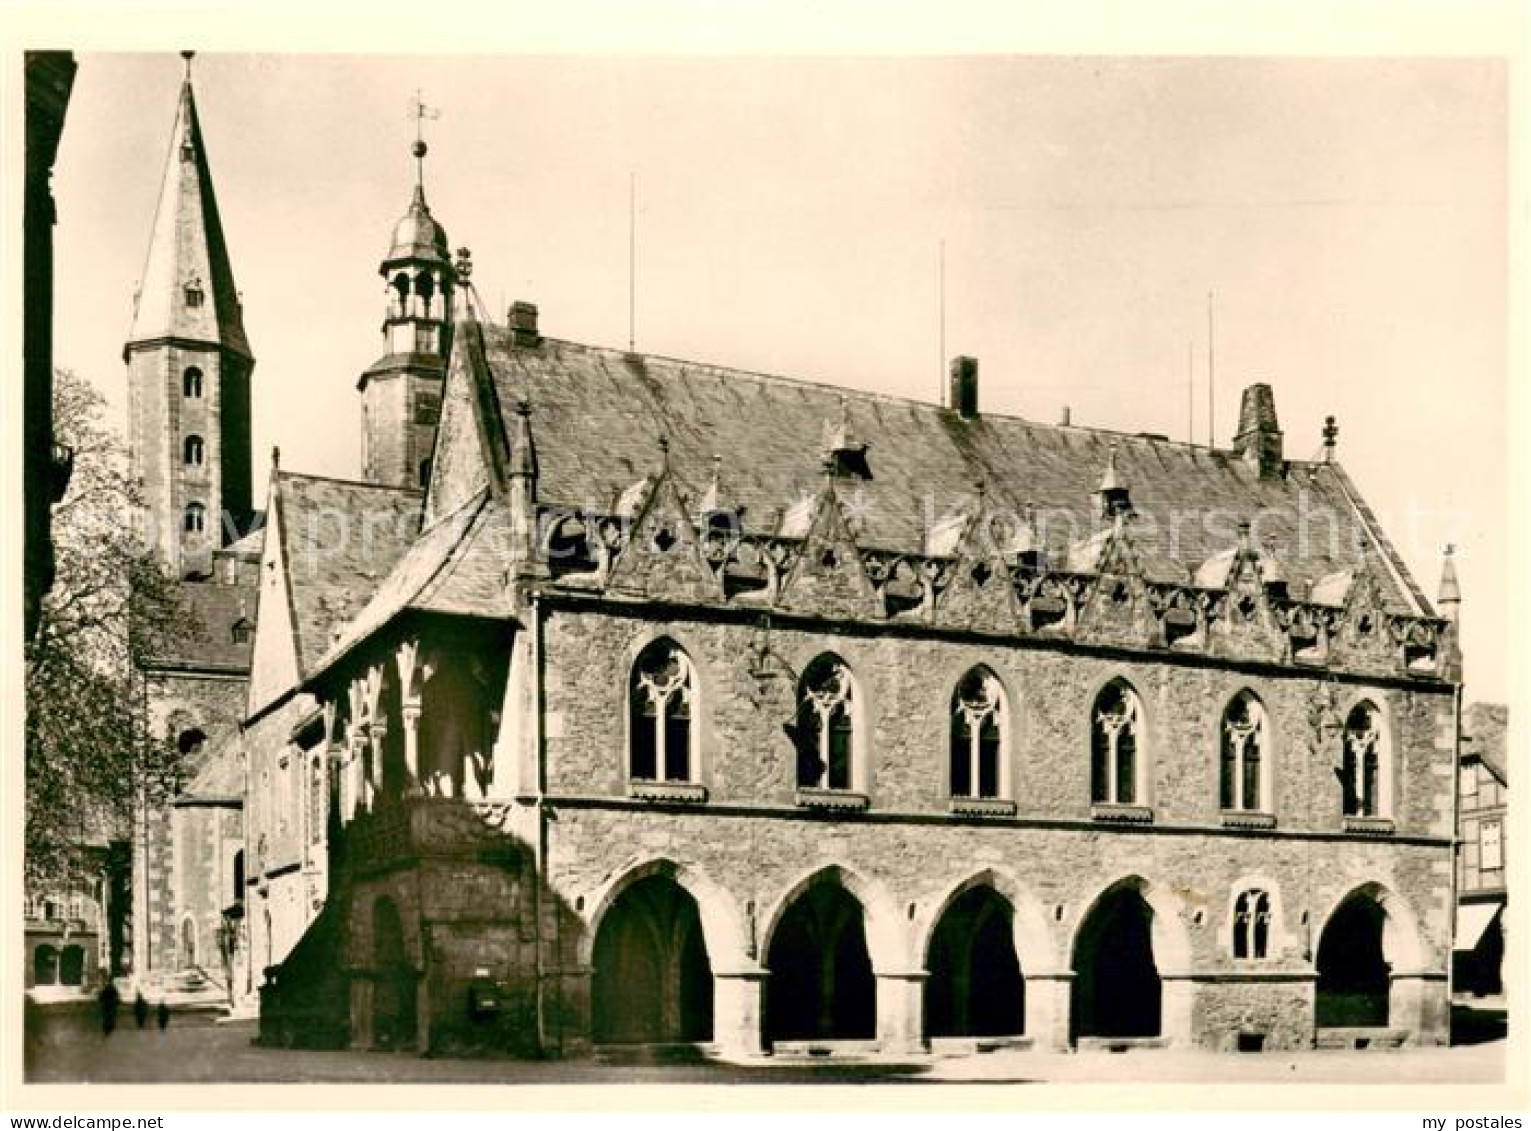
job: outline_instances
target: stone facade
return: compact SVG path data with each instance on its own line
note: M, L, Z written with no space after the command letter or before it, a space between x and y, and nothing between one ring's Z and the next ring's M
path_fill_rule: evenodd
M243 836L238 797L226 797L217 805L196 804L182 808L176 803L185 799L178 788L170 797L140 805L135 833L133 969L139 975L172 972L195 966L222 977L218 938L224 910L231 904L233 857ZM173 670L162 665L143 672L152 732L180 746L185 756L182 785L191 786L211 762L237 741L245 704L246 678L242 668ZM186 937L195 938L188 950Z
M1086 540L1039 554L1036 540L985 551L974 535L992 518L992 494L924 531L922 552L889 552L856 500L866 453L844 408L828 422L824 479L770 519L775 534L738 535L748 485L720 474L699 495L664 442L657 466L602 511L560 509L541 494L571 468L555 445L580 443L578 416L538 433L524 402L503 439L482 407L488 397L506 339L518 373L557 358L545 396L577 399L586 353L466 322L458 327L437 467L456 479L428 490L426 528L303 682L323 710L330 762L328 907L308 931L336 952L327 963L306 936L270 980L262 1022L268 1040L294 1039L320 985L333 1007L327 1029L358 1045L575 1054L597 1043L709 1043L731 1055L841 1043L910 1052L944 1041L1195 1045L1226 1050L1445 1041L1457 732L1453 603L1438 619L1404 575L1396 586L1376 564L1392 553L1360 507L1352 515L1366 533L1346 570L1274 555L1246 535L1174 562L1135 535L1131 483L1113 451L1092 503L1106 519ZM1282 465L1270 391L1256 389L1234 490L1270 493L1324 485L1337 469ZM991 728L961 731L979 672ZM1156 488L1194 491L1195 459ZM733 379L687 373L686 397ZM959 780L969 754L987 767ZM1027 424L1031 448L1054 442Z

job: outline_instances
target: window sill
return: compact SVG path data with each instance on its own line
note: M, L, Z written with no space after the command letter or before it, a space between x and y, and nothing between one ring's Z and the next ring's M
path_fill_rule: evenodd
M1394 822L1390 819L1381 817L1345 816L1343 820L1343 830L1348 833L1373 836L1391 836L1395 830Z
M1245 810L1221 810L1221 823L1224 827L1250 829L1271 829L1276 827L1277 822L1274 813Z
M628 780L627 791L629 797L645 800L697 804L705 802L708 797L707 788L701 783L685 781L672 781Z
M798 787L795 792L795 801L798 806L818 809L844 811L859 811L869 808L869 798L864 794L843 790L802 787Z
M1138 805L1100 802L1094 802L1091 807L1091 818L1098 821L1120 823L1151 823L1153 819L1153 811L1150 807Z
M1017 806L1014 801L996 798L980 798L961 796L952 796L949 803L951 813L960 815L983 817L1010 817L1015 815Z

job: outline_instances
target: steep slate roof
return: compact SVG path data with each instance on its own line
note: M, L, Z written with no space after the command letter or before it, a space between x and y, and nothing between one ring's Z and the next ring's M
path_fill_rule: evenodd
M504 565L510 530L505 509L482 490L454 513L444 517L428 529L402 557L389 576L322 659L304 671L319 672L400 613L411 610L470 616L502 616L506 614Z
M1508 708L1503 704L1475 703L1468 706L1464 722L1465 740L1464 756L1476 756L1502 783L1507 785L1506 736Z
M855 442L868 444L869 481L841 480L840 493L863 521L856 539L861 546L918 553L925 548L928 499L935 519L971 504L981 481L992 504L1018 514L1028 503L1038 510L1048 547L1060 552L1097 532L1093 496L1115 446L1118 472L1140 517L1130 528L1144 560L1158 560L1154 573L1176 560L1190 572L1234 543L1237 521L1258 518L1261 541L1273 537L1294 596L1340 569L1367 568L1376 576L1386 603L1399 612L1430 612L1338 465L1291 461L1287 475L1264 479L1236 453L1154 438L987 414L966 422L949 409L899 398L548 339L535 348L515 347L504 327L484 326L484 340L503 419L509 420L519 399L529 400L539 468L538 503L613 511L620 494L659 465L661 436L668 441L670 467L689 499L699 499L710 480L715 452L723 457L722 475L730 500L745 507L744 529L775 533L782 513L817 488L826 436L847 414ZM1322 517L1309 526L1325 538L1320 554L1295 555L1300 512L1335 513L1340 535L1331 549ZM1352 529L1360 519L1372 533L1372 564L1363 566ZM1173 542L1168 534L1172 514L1186 515ZM1202 516L1220 511L1220 529L1208 531Z
M233 637L233 625L242 617L253 620L256 611L257 589L254 585L233 585L214 580L180 582L178 592L187 616L186 624L178 627L166 649L145 665L151 669L162 665L204 669L249 669L252 645L250 641L236 642Z
M274 476L272 505L281 509L282 563L287 577L300 672L308 672L330 646L336 634L363 607L418 534L421 497L419 491L277 471Z
M242 321L242 312L219 214L190 78L182 84L147 256L139 288L128 345L170 337L222 345L246 357L251 356ZM183 290L192 279L198 281L204 296L200 306L189 306Z
M743 515L744 530L779 535L821 490L826 441L866 444L871 479L840 479L837 490L862 548L920 553L952 551L928 526L954 531L952 518L975 508L980 483L989 509L1037 513L1044 541L1058 560L1093 570L1105 542L1097 492L1114 449L1117 480L1128 488L1137 517L1130 525L1136 556L1147 579L1181 583L1222 571L1214 586L1225 583L1241 520L1258 520L1264 573L1284 578L1298 599L1315 590L1329 603L1342 604L1356 576L1367 572L1390 610L1430 616L1429 606L1338 464L1290 461L1283 475L1264 478L1238 454L1163 439L989 415L965 421L949 410L921 402L544 338L535 346L515 345L507 327L481 326L492 394L476 407L483 458L502 465L518 455L504 429L522 399L530 404L539 507L623 514L666 460L690 510L713 490ZM423 532L366 605L306 676L317 676L400 613L410 609L486 617L507 616L505 564L512 533L504 503L486 486ZM1336 538L1309 555L1296 553L1301 516L1326 537L1325 511L1335 515ZM473 327L458 327L452 381L464 362L473 381Z

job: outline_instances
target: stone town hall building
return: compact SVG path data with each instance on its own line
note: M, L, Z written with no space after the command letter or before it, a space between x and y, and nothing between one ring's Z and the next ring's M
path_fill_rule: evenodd
M384 355L362 373L365 480L347 483L273 468L260 544L223 548L228 577L254 589L247 700L213 756L243 766L244 832L235 992L259 1004L266 1041L572 1055L593 1045L703 1043L733 1055L848 1041L907 1051L935 1042L1162 1043L1232 1049L1442 1042L1447 1036L1458 671L1454 600L1432 609L1336 459L1332 427L1319 461L1287 459L1269 386L1247 389L1232 446L1216 448L985 413L973 360L952 363L950 408L546 337L530 303L491 318L418 187L382 262ZM214 353L162 354L154 391L186 411L158 441L167 468L188 463L192 366L222 405L199 450L205 476L182 475L161 504L193 534L194 514L247 505L249 348L222 317Z

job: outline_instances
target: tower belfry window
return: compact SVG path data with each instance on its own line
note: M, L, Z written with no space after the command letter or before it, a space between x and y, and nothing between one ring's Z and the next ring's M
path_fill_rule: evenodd
M183 288L185 304L188 308L196 308L202 306L204 294L200 280L192 279Z
M201 398L203 394L203 373L200 368L193 366L186 369L183 374L183 396L189 399Z
M193 502L186 507L183 513L183 530L187 533L199 534L204 532L205 526L205 506L198 502Z
M204 463L205 446L202 437L195 435L186 436L183 446L183 461L187 466L198 467Z

